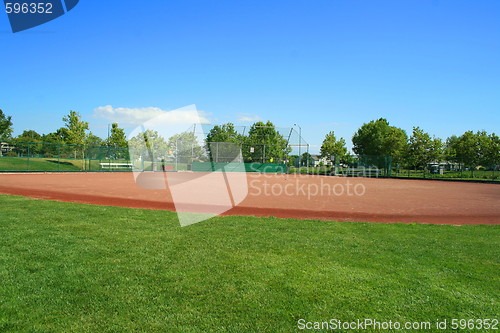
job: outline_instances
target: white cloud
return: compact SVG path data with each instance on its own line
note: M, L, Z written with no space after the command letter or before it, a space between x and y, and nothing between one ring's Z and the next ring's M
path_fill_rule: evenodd
M262 119L260 116L247 113L240 113L238 116L238 122L254 122L261 121Z
M209 123L209 121L201 110L195 113L181 109L169 111L163 110L157 107L130 108L120 107L115 108L110 105L97 107L93 112L94 116L118 123L122 126L135 125L143 124L145 122L154 118L160 117L164 120L171 124L191 124L200 122L203 123Z

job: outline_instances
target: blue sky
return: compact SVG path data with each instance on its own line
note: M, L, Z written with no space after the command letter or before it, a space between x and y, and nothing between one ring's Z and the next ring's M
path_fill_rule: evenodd
M500 116L500 1L336 1L259 1L188 1L152 0L146 2L115 0L97 1L81 0L77 7L58 19L24 32L11 33L6 13L0 13L1 74L0 108L13 117L15 135L29 128L43 133L52 132L63 125L61 118L71 109L80 112L95 134L105 137L110 116L101 110L121 110L132 116L141 111L170 110L193 104L213 123L250 124L252 119L272 120L278 126L301 125L304 137L316 152L326 132L333 130L349 142L353 133L362 123L382 117L410 133L412 126L419 126L432 134L443 138L469 130L483 130L499 133ZM123 116L123 127L133 128Z

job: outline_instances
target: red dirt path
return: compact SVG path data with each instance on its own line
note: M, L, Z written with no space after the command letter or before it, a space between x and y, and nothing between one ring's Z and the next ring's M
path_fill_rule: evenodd
M249 188L247 197L236 206L222 215L234 215L271 216L290 218L350 221L454 224L500 224L500 186L495 184L486 184L432 181L311 176L285 175L268 175L246 174ZM71 202L139 208L167 210L175 210L171 194L168 189L160 190L145 189L137 186L132 173L67 173L65 174L0 174L0 193ZM199 173L167 173L169 184L181 183L200 177ZM207 184L207 191L214 184ZM289 195L285 195L285 187ZM200 205L193 203L199 209Z

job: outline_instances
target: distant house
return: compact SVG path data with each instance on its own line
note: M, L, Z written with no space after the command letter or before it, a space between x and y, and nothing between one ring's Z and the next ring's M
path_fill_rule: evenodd
M333 163L330 159L326 157L322 157L319 155L311 155L311 157L313 161L315 167L320 166L326 166L333 165Z
M14 149L14 146L9 145L9 143L4 142L0 142L0 156L4 156L6 155Z
M445 171L456 171L460 170L460 165L459 163L449 162L430 162L432 163L428 163L427 168L433 173L437 173L442 174L444 170Z

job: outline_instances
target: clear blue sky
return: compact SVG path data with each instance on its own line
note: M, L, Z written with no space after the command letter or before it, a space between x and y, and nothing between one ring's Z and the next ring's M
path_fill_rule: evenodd
M280 126L302 125L304 139L315 145L320 144L326 132L333 130L349 142L353 133L363 123L382 116L408 132L416 125L442 138L469 130L485 130L498 133L500 121L500 1L426 1L310 1L238 1L181 1L161 0L139 1L110 0L100 1L81 0L77 7L58 19L24 32L11 33L6 13L0 13L1 74L0 108L13 117L16 135L28 128L44 133L51 132L62 126L62 117L71 109L78 111L90 123L95 134L105 136L108 119L100 118L94 109L108 105L117 108L133 109L151 107L170 110L193 103L213 122L240 122L243 118L268 119Z

